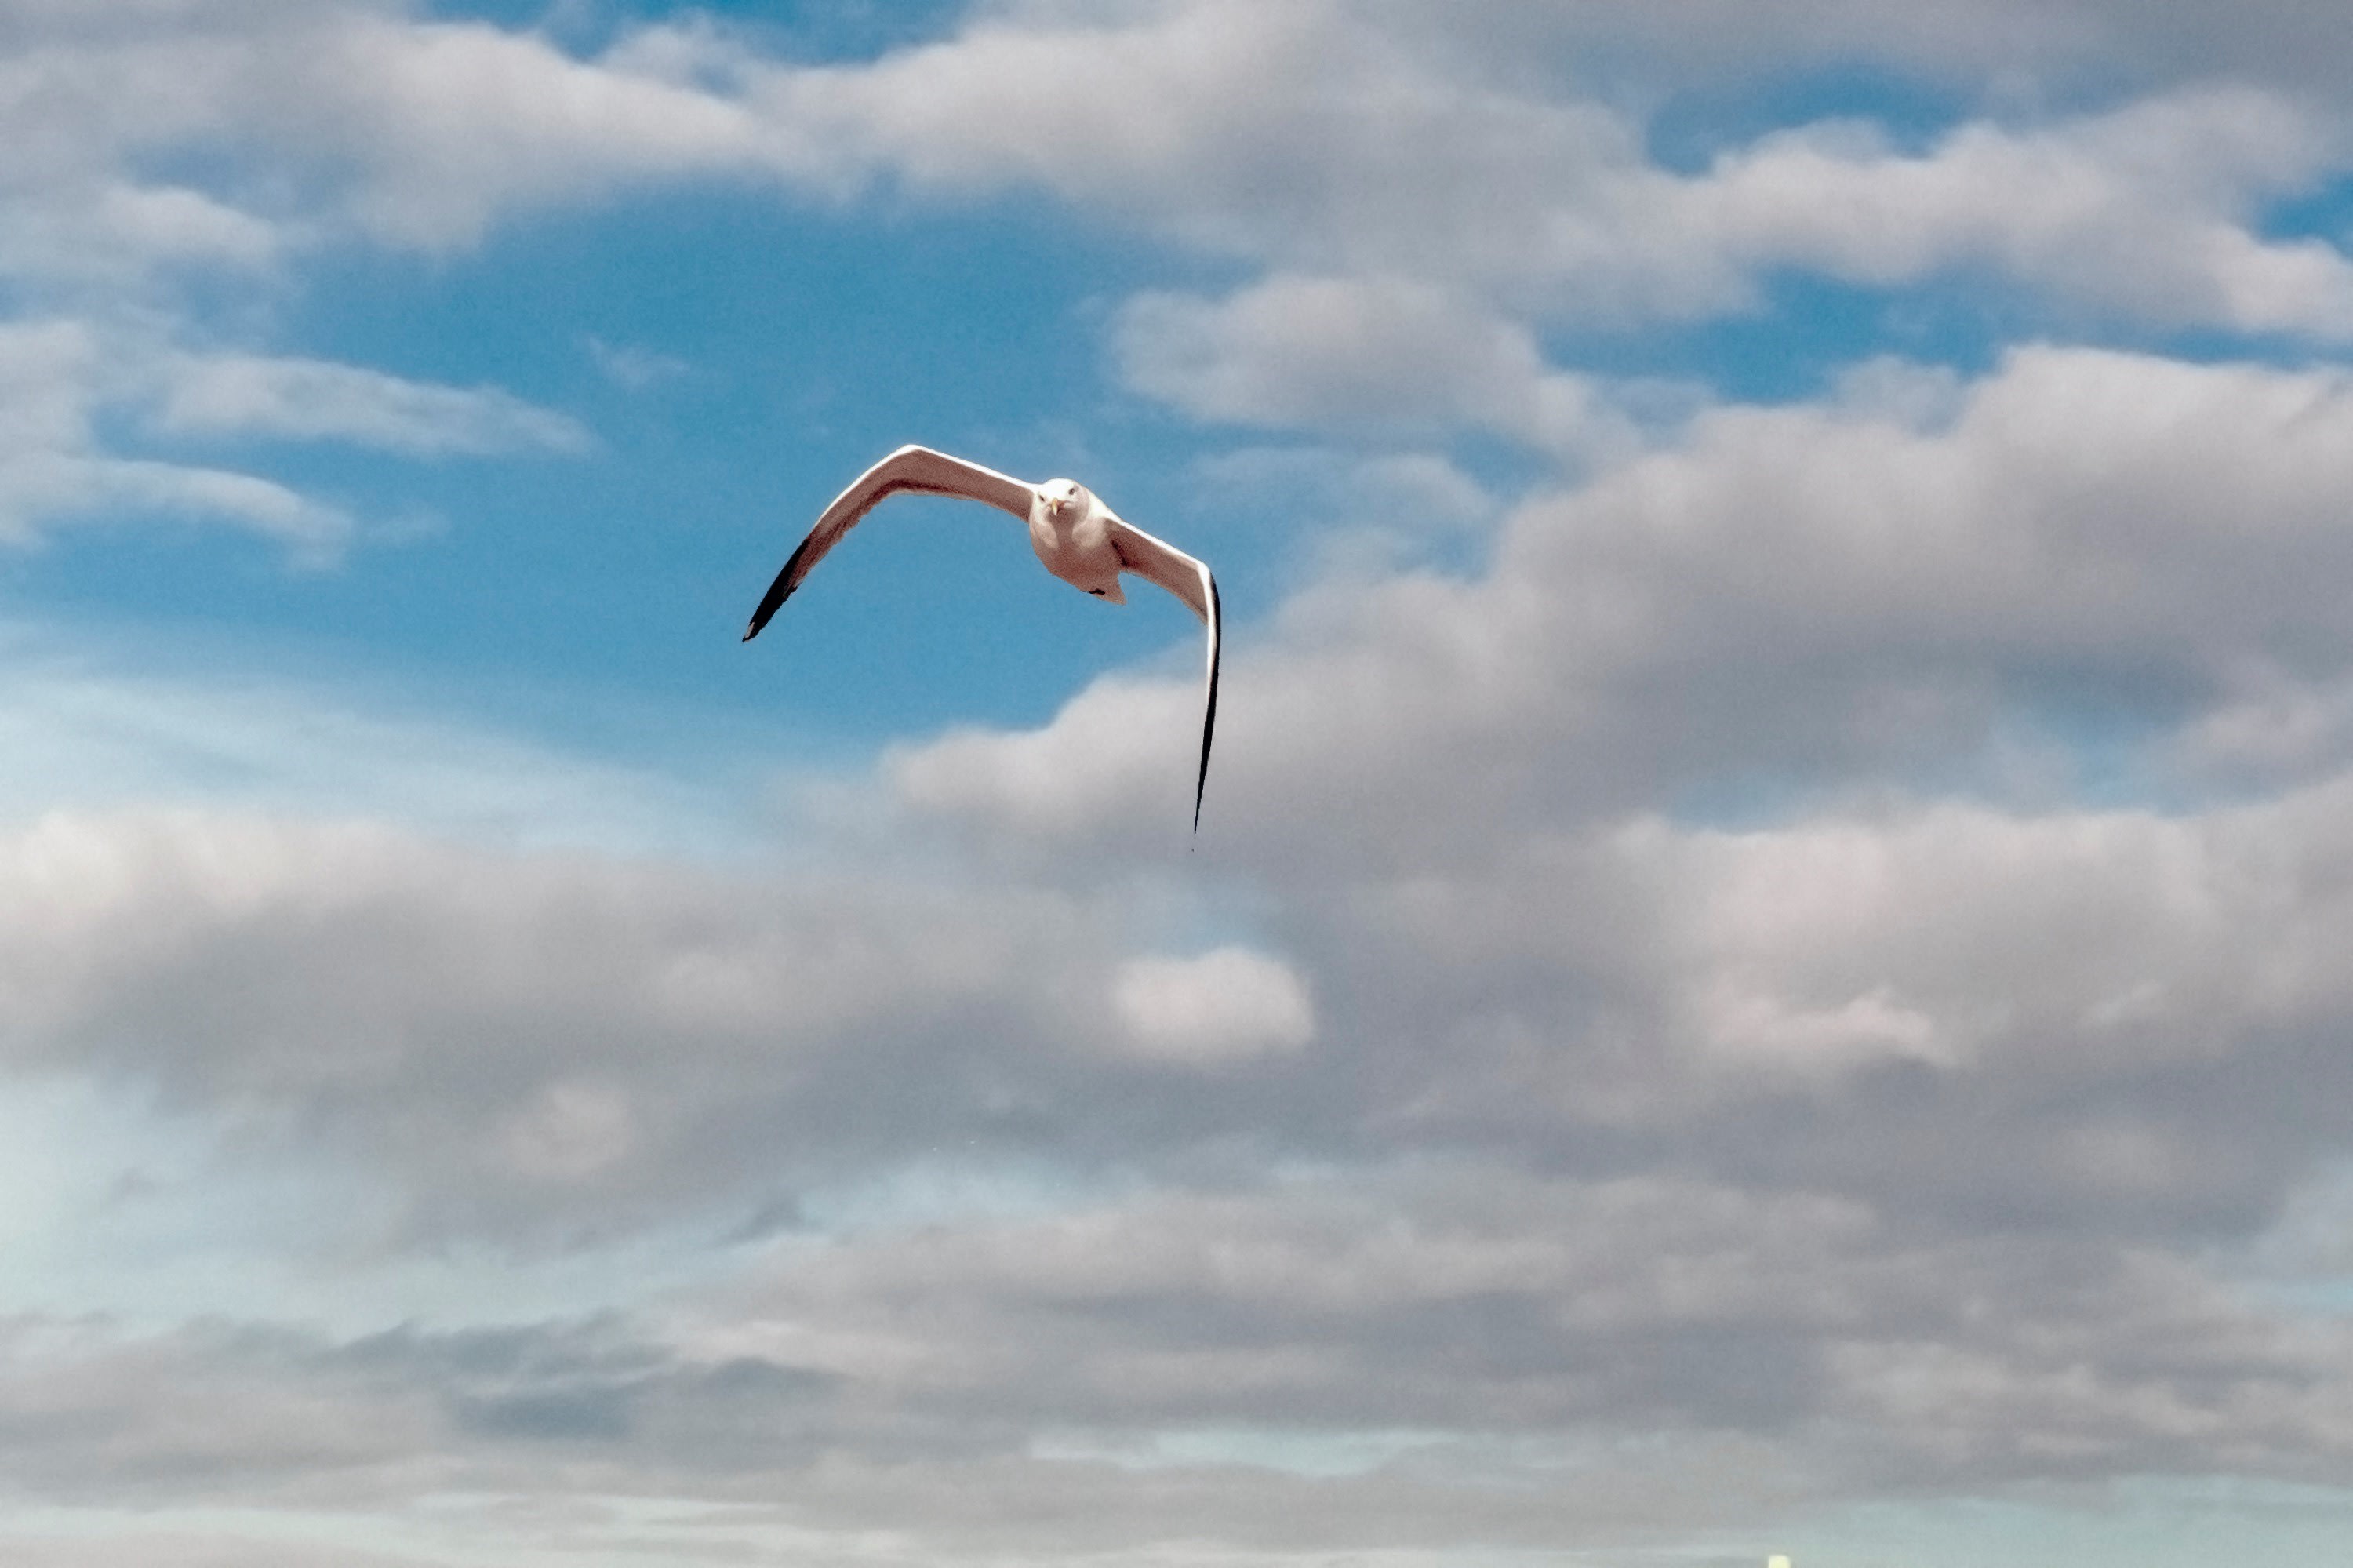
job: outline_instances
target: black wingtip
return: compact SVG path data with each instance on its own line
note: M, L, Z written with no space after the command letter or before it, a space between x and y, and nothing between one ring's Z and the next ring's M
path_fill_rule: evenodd
M1205 573L1208 585L1212 638L1212 657L1208 672L1200 755L1197 778L1197 791L1193 834L1197 842L1217 713L1219 679L1217 629L1221 626L1221 610L1215 579Z
M790 589L779 592L773 588L756 608L741 640L747 642L759 635L790 595Z
M792 594L795 585L795 572L810 548L810 538L805 538L788 558L754 609L743 641L749 641L759 633Z

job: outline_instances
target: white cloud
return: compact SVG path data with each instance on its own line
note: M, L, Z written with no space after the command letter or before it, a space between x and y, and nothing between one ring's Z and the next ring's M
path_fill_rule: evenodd
M936 739L886 748L881 769L894 798L923 811L956 817L982 817L1022 824L1019 831L1044 836L1103 831L1116 793L1124 832L1154 820L1170 823L1168 843L1177 845L1189 815L1187 749L1199 731L1199 691L1120 676L1102 679L1073 698L1052 726L1018 735L960 727ZM1226 795L1229 774L1219 750L1219 795Z
M306 129L333 128L331 152L360 171L350 197L352 216L373 235L391 242L437 248L471 243L494 220L522 207L596 197L628 183L713 173L754 173L794 161L790 127L764 126L740 104L695 84L639 69L628 54L604 63L575 60L543 38L477 24L418 24L381 20L330 28L315 63L304 63L284 120Z
M16 187L37 210L71 211L94 184L112 182L114 202L179 204L189 217L155 233L83 225L124 242L115 255L55 258L69 267L173 262L193 253L264 260L276 247L218 243L229 233L315 239L322 229L353 228L389 243L438 249L472 242L497 216L529 206L593 197L635 180L686 174L755 170L773 161L760 129L740 106L707 90L628 66L575 60L542 36L479 24L422 21L385 7L340 4L155 10L120 28L92 28L56 16L31 21L26 46L0 69L5 126L22 154ZM229 169L217 191L131 182L131 173L154 154L215 154Z
M1113 327L1113 351L1129 385L1203 420L1261 425L1437 434L1465 427L1486 427L1566 456L1627 450L1634 444L1630 422L1609 406L1588 379L1548 369L1528 331L1421 284L1384 281L1274 277L1219 302L1166 293L1144 293L1124 304Z
M1958 266L1991 267L2063 300L2157 323L2208 323L2251 332L2307 332L2336 341L2353 335L2353 263L2326 241L2263 241L2253 226L2263 200L2314 186L2347 159L2338 127L2281 99L2244 90L2192 92L2131 105L2112 113L2023 132L1966 124L1926 154L1901 155L1866 126L1828 126L1781 134L1726 155L1681 196L1696 228L1714 231L1733 253L1764 263L1799 263L1874 284L1901 283Z
M1883 984L1831 1005L1808 1006L1766 991L1745 989L1731 980L1704 993L1699 1001L1707 1044L1736 1059L1783 1066L1800 1073L1845 1070L1862 1064L1890 1060L1953 1065L1957 1059L1939 1039L1936 1021L1894 1001Z
M242 472L137 459L52 457L45 453L0 475L0 501L11 530L22 539L52 519L106 514L226 523L286 545L297 564L326 565L338 558L355 530L353 519L338 508L315 501L275 482Z
M1110 1000L1138 1054L1181 1065L1212 1065L1301 1049L1314 1038L1314 1020L1307 989L1294 970L1278 959L1241 948L1228 946L1192 959L1144 958L1127 960L1113 973Z

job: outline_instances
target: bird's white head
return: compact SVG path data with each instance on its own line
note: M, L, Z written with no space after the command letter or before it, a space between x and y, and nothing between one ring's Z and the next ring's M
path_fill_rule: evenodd
M1085 514L1092 498L1084 487L1069 479L1055 479L1048 482L1039 489L1048 520L1056 523L1073 523Z

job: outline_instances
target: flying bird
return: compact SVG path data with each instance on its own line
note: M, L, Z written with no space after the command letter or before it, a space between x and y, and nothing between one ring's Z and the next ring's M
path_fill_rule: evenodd
M1215 580L1208 566L1122 520L1086 488L1066 478L1036 485L918 445L902 446L868 470L827 508L786 563L754 611L743 640L751 641L849 530L887 496L902 492L955 496L984 502L1027 521L1032 548L1050 573L1095 597L1124 604L1119 576L1131 571L1168 590L1204 620L1207 635L1207 675L1194 822L1197 833L1217 707L1221 612Z

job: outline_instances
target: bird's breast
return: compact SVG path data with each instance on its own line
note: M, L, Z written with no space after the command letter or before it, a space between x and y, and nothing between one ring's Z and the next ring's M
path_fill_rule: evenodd
M1103 597L1119 598L1116 583L1121 563L1111 539L1109 520L1095 509L1073 521L1058 523L1040 510L1031 515L1029 529L1033 550L1050 573L1085 591Z

